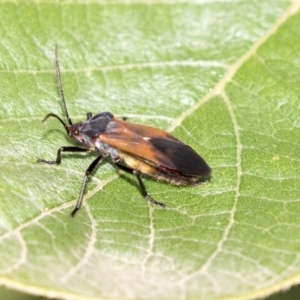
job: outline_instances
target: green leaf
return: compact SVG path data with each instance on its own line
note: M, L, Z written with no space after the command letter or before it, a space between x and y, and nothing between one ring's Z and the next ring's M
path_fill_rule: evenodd
M160 2L59 2L1 2L0 7L1 45L0 49L1 95L0 124L1 169L0 192L0 284L30 293L63 299L246 299L265 296L298 283L300 277L299 240L300 216L299 184L300 88L299 30L300 26L299 1L263 1L202 2L198 3ZM148 190L155 199L166 204L166 209L151 206L140 196L135 179L125 174L118 175L114 167L108 162L101 164L87 185L83 208L73 220L69 215L76 202L84 173L96 155L64 154L61 166L47 166L36 163L37 158L55 159L57 148L72 144L60 123L54 118L40 122L48 112L63 115L55 78L54 44L58 44L63 85L69 111L74 121L85 120L87 112L111 111L117 117L129 117L131 121L167 129L202 155L214 171L211 183L193 187L179 187L149 179L144 180Z

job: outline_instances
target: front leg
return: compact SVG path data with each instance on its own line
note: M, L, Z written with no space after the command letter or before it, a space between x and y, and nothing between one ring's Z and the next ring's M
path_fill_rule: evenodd
M58 149L57 154L56 160L54 161L49 161L42 159L38 159L37 162L42 163L54 165L57 165L61 163L61 153L64 152L87 152L90 150L87 148L83 148L71 146L65 146L67 147L62 147Z
M74 217L77 211L81 208L83 197L83 195L87 182L89 176L93 171L97 165L97 164L101 162L104 157L102 156L104 155L100 155L92 162L86 171L84 177L78 199L75 207L71 213L71 216Z

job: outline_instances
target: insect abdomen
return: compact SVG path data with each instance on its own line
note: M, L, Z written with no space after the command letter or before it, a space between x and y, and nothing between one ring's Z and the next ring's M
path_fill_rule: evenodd
M208 179L206 176L188 175L180 173L175 170L170 170L162 166L156 166L151 164L151 163L134 156L119 151L119 156L121 160L123 160L128 167L138 170L145 174L155 178L159 180L163 180L175 185L189 185L204 181Z

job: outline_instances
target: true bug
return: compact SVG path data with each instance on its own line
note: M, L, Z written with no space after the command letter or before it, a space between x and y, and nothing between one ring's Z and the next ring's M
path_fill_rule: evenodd
M143 125L130 123L123 120L115 119L112 113L108 112L103 112L94 116L88 111L86 121L73 124L68 112L63 92L58 57L57 44L55 50L55 57L57 81L63 109L68 125L57 115L52 113L47 114L43 121L45 121L50 117L56 117L64 127L68 135L76 140L83 147L65 146L58 149L57 156L55 161L48 161L40 158L37 162L57 165L61 163L61 152L84 152L97 151L101 154L90 164L86 171L76 205L71 214L72 217L81 207L84 191L88 177L94 169L106 156L110 156L113 163L121 170L135 175L138 181L142 196L153 204L165 207L164 204L156 201L148 194L140 174L143 173L159 179L165 180L172 184L181 185L186 185L197 184L209 180L211 169L201 156L200 156L191 148L177 139L172 135L162 130Z

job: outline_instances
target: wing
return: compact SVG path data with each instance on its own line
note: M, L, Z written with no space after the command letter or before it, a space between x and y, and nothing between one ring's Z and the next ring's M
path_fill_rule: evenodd
M183 143L170 134L162 130L148 126L130 123L115 119L109 123L105 132L99 136L100 140L122 151L139 158L157 167L161 167L177 173L194 176L209 175L211 170L202 157L197 154L194 150L187 145Z

